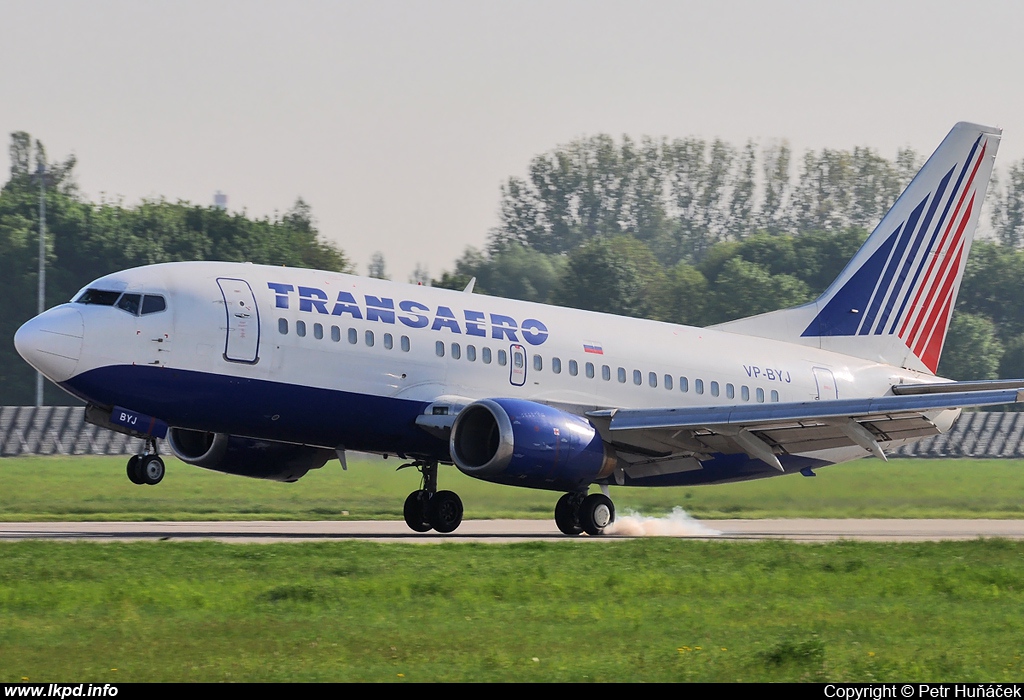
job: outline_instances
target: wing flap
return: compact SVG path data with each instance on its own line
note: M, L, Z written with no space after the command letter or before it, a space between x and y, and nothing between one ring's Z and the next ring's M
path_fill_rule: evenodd
M1010 387L964 390L958 386L949 392L928 391L872 398L806 402L660 409L615 409L594 411L587 414L607 442L612 445L630 468L663 469L694 468L687 458L699 460L706 454L716 453L729 454L743 453L781 470L777 454L798 454L844 447L858 446L884 459L880 443L934 435L941 432L932 418L944 410L1013 403L1024 401L1024 389L1020 382Z

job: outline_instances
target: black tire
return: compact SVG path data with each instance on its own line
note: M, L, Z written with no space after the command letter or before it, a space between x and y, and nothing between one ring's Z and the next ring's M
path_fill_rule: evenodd
M404 519L409 528L416 532L424 533L429 531L433 527L427 522L426 511L426 506L428 495L426 491L421 490L410 493L405 502L403 510Z
M139 467L140 458L138 455L134 455L128 460L126 472L129 479L133 484L142 485L145 483L142 477L141 471Z
M580 524L578 515L580 499L579 494L573 493L565 493L558 501L555 506L554 515L556 525L560 531L564 534L572 536L578 535L583 532L583 528Z
M150 485L155 485L161 482L165 474L165 466L163 461L158 455L150 455L139 458L138 469L139 475L143 483Z
M602 534L605 527L614 522L615 512L612 500L600 493L596 493L586 497L580 507L579 512L579 521L584 530L591 536L596 536Z
M428 520L433 528L439 533L449 533L458 528L462 521L463 513L463 505L458 495L450 491L439 491L432 496L427 505Z

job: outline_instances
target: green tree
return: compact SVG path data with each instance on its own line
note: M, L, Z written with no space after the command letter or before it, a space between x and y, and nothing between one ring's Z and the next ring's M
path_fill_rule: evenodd
M993 322L986 317L956 310L952 318L937 370L937 375L961 381L989 379L997 377L1004 348L997 336Z
M569 254L557 298L561 304L572 307L629 316L650 317L655 309L649 292L662 282L663 270L646 245L630 236L617 236L612 238L597 238Z
M47 277L46 302L48 307L68 300L87 282L120 269L167 261L213 259L348 271L351 266L341 249L321 239L309 206L301 199L282 217L256 219L212 208L154 198L130 207L119 201L84 202L74 181L75 158L70 157L61 162L48 162L43 145L22 131L10 135L11 177L0 190L0 270L7 286L7 302L0 309L0 334L9 339L20 325L36 313L36 299L39 211L39 184L35 166L41 161L46 167ZM0 396L5 404L28 403L33 399L34 374L8 343L0 346ZM48 384L46 402L68 402L70 397Z
M738 258L731 258L725 264L711 285L711 296L708 315L711 323L718 323L801 304L810 301L812 297L806 284L794 276L786 274L773 275L761 265Z

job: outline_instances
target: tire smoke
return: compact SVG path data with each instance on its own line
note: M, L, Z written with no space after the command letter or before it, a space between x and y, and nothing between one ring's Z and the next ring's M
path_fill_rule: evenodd
M661 517L649 517L633 512L618 518L610 525L604 529L604 534L636 537L647 536L663 536L668 537L691 536L719 536L721 532L706 526L686 513L681 507L676 506L669 515Z

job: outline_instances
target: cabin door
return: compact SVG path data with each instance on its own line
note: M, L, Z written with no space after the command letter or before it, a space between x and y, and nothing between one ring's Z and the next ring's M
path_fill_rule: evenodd
M255 298L251 288L245 280L230 278L218 278L217 282L220 288L224 302L226 315L224 359L231 362L254 364L259 360L260 322Z
M838 398L838 392L833 373L828 369L817 367L812 369L815 377L818 392L817 399L822 400L834 400Z

